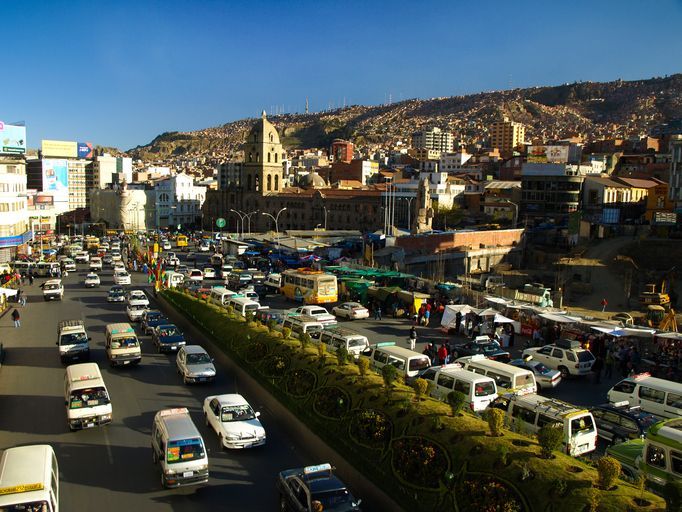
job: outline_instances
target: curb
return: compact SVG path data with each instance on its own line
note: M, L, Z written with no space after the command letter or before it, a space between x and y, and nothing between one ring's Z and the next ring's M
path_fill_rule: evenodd
M179 312L160 295L155 295L160 307L178 325L186 331L191 332L192 338L201 340L212 349L212 355L224 365L230 373L236 376L238 380L256 400L261 402L278 421L287 435L291 438L306 440L306 454L312 459L322 462L331 461L343 479L353 490L355 495L363 500L363 505L367 500L373 505L370 510L395 512L405 510L395 502L382 490L371 482L353 466L340 454L329 446L304 423L274 397L243 369L235 363L221 350L214 343L197 325L192 324L190 320ZM276 475L272 475L274 483Z

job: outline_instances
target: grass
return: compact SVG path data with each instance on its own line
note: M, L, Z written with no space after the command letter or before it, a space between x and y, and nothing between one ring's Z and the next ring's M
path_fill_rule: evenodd
M389 442L375 449L359 445L350 435L350 416L357 411L369 409L380 411L391 423L392 439L417 436L427 439L446 450L450 470L459 482L464 476L473 477L489 476L503 482L518 494L525 510L538 512L548 510L578 512L582 511L597 479L596 470L583 461L558 453L554 459L547 460L539 458L540 448L534 439L505 429L503 437L490 437L487 422L467 411L452 418L450 406L428 397L416 403L414 391L401 383L394 384L390 394L386 392L381 376L372 371L362 378L355 363L339 366L333 353L321 358L315 345L302 349L298 339L283 339L280 333L270 334L266 327L228 316L225 310L177 291L167 291L162 294L179 310L207 332L227 354L255 378L275 397L366 476L407 509L418 511L455 510L454 500L458 493L448 489L443 475L435 475L439 487L435 489L416 487L402 480L393 470L392 461L396 455ZM316 375L316 387L308 395L298 398L286 393L286 376L279 378L266 377L262 372L266 359L276 356L288 361L287 373L296 369L306 369ZM316 413L313 404L317 396L315 389L330 387L342 388L351 401L348 415L341 419L326 418ZM616 512L639 509L633 501L640 493L633 485L620 480L616 491L596 491L600 499L600 512ZM261 364L249 364L245 358L250 345L257 340L267 346L269 352ZM661 498L645 492L652 505L640 510L663 511L666 506ZM559 479L565 481L567 488L564 496L556 496L554 490ZM500 446L505 446L508 451L506 467L500 461ZM525 442L528 446L514 446L513 441ZM522 474L533 476L521 481Z

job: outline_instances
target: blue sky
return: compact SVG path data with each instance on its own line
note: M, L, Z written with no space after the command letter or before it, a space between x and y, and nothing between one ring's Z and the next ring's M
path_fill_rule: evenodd
M0 84L0 121L26 121L29 147L38 148L42 138L86 141L125 149L147 143L163 131L187 131L213 126L283 106L286 111L303 111L307 95L313 111L346 104L381 104L391 95L393 100L446 96L490 90L588 80L639 79L682 72L682 4L680 0L635 1L625 0L519 1L324 1L229 1L121 0L104 2L31 0L2 4L3 61Z

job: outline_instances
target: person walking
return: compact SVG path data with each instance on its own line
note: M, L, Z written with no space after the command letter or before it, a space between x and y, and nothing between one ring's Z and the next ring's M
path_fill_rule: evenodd
M20 316L19 310L15 308L12 313L11 315L12 319L14 322L14 327L17 328L21 327Z
M602 310L602 312L605 312L606 307L608 306L608 302L606 298L603 298L601 302Z
M382 320L382 315L381 308L380 304L377 303L374 310L374 319L377 320Z
M28 275L29 285L33 285L34 279L33 273L30 270Z
M448 355L448 351L446 346L443 342L438 350L438 354L439 364L444 365L442 364L446 364L447 359Z
M424 322L424 326L428 326L429 324L431 312L430 308L427 308L425 312L424 313L424 318L423 316Z
M612 379L614 364L615 366L615 358L611 349L608 349L606 354L605 363L605 378Z
M594 384L600 384L601 374L604 364L602 357L598 355L592 366L592 372L594 376L594 381L593 379Z
M413 352L415 349L416 342L417 338L417 331L415 326L412 326L410 332L409 338L410 344L410 348Z

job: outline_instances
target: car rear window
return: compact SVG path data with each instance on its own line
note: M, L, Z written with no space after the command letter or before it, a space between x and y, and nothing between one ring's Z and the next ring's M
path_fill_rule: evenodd
M579 362L589 362L594 360L595 358L593 354L589 351L585 350L577 353Z

